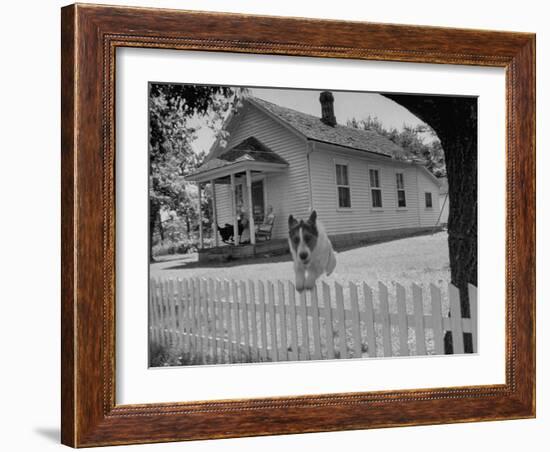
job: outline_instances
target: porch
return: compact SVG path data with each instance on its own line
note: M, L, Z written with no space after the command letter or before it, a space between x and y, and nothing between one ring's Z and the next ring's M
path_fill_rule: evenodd
M274 239L276 240L261 241L254 244L229 245L215 246L217 247L199 249L198 254L198 263L213 262L225 262L233 260L259 257L276 256L288 253L288 241L285 239Z
M266 229L266 219L269 215L272 228L275 214L266 207L265 185L264 181L269 174L285 171L288 167L288 163L252 136L216 158L210 159L193 173L187 176L186 180L195 182L198 190L198 206L202 206L203 189L210 183L212 195L212 218L213 246L207 249L204 244L202 209L198 208L199 218L199 260L226 260L234 258L255 256L273 252L286 252L286 243L279 241L271 241L271 229L268 221ZM219 224L216 188L219 184L229 188L229 198L230 223L227 222L227 214L223 224Z

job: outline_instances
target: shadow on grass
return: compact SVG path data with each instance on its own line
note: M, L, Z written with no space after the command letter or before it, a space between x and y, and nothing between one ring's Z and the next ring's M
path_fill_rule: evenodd
M164 267L161 270L171 270L192 269L225 268L237 266L251 265L263 263L273 263L286 262L290 261L290 254L288 253L284 255L272 256L261 256L252 258L240 259L231 259L221 262L200 262L196 261L192 262L179 262L178 264Z
M160 271L171 270L228 268L238 266L287 262L291 260L290 252L284 254L270 255L242 258L233 258L223 261L200 262L196 261L184 262L190 258L186 255L174 256L170 258L164 258L152 264L160 264L169 262L173 262L176 264L163 267ZM334 248L336 252L344 252L354 250L360 248L367 248L374 245L426 235L431 235L431 232L422 231L410 234L405 237L393 237L372 239L361 241L351 244L334 244Z

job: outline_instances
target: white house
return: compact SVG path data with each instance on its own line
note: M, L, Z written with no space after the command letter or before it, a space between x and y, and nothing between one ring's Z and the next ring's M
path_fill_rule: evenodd
M226 145L222 147L220 139L213 145L206 162L187 178L200 185L209 184L215 187L213 200L215 221L220 227L227 223L237 226L236 212L241 208L248 213L251 223L256 224L262 220L267 205L272 206L275 216L272 239L285 239L287 235L287 219L290 214L305 219L314 208L333 241L359 241L383 235L404 235L435 227L439 214L439 182L423 165L399 160L404 151L390 140L373 131L360 130L336 124L332 92L322 92L320 98L320 118L274 104L258 98L245 98L242 106L229 117L224 126L229 135ZM250 242L255 242L253 234Z

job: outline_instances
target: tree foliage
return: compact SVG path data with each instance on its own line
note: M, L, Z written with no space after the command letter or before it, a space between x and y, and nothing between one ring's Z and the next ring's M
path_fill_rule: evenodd
M376 116L369 116L365 119L358 120L354 118L348 122L348 126L364 130L372 130L389 139L396 144L404 149L405 153L393 156L398 159L411 161L414 160L423 162L429 170L437 177L442 177L446 175L445 158L441 142L432 128L425 124L414 126L404 125L402 130L400 131L395 128L387 129Z
M162 225L160 221L160 212L164 210L176 212L178 216L185 218L188 225L195 223L198 215L196 208L196 192L183 177L202 164L206 156L204 152L195 152L191 145L196 136L198 119L208 127L219 129L227 112L231 107L235 91L230 87L169 84L158 84L150 84L149 99L149 225L151 247L154 230L158 228L162 238ZM203 199L203 204L208 205L208 199Z

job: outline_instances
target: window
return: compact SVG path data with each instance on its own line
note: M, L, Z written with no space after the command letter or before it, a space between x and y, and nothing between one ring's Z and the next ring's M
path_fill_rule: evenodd
M404 177L403 173L396 173L397 198L398 203L398 207L401 208L406 207L406 199L404 181Z
M336 164L336 182L338 194L338 208L351 208L351 198L349 182L348 173L348 168L347 164Z
M370 185L371 189L372 207L375 208L382 208L382 193L380 184L379 169L370 169L369 171Z
M433 207L432 198L432 193L430 192L426 192L425 195L425 204L426 208L431 208Z

